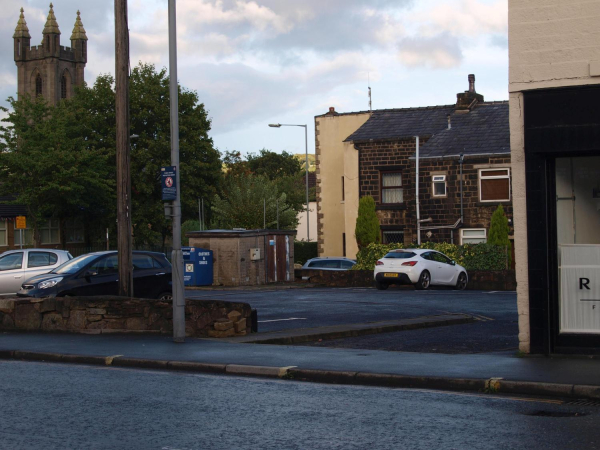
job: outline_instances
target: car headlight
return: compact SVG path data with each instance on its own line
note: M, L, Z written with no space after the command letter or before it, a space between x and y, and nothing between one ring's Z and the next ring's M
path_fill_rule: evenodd
M38 288L41 289L45 289L53 287L61 281L62 281L63 277L58 277L43 281L38 284Z

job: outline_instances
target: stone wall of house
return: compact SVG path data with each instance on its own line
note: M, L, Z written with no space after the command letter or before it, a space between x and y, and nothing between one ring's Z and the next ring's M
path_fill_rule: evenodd
M365 270L331 271L303 269L297 269L295 272L297 282L302 282L323 285L330 287L370 287L374 285L373 275L373 271ZM515 272L512 270L504 271L469 271L469 282L467 288L469 290L513 291L516 289ZM406 288L412 289L411 285Z
M414 156L416 149L415 138L397 141L364 143L355 145L359 149L360 185L360 196L370 195L375 199L378 216L382 230L404 230L404 245L408 245L417 240L415 186L415 159L408 159ZM436 226L453 225L460 217L461 204L460 199L460 166L458 157L421 159L419 174L420 213L422 219L432 218L423 226ZM512 221L512 202L481 202L479 198L479 169L492 168L511 168L510 154L494 156L465 156L463 164L463 203L464 219L463 228L484 228L489 229L491 217L499 203L502 203L507 217ZM381 205L381 173L387 171L401 172L404 203L396 205ZM458 230L440 229L431 231L431 237L427 238L425 232L421 232L423 241L460 243ZM432 175L446 175L447 191L446 197L432 197ZM421 146L427 139L421 139Z
M28 298L24 299L16 298L0 299L0 331L15 331L69 332L91 334L118 333L141 333L172 334L172 303L159 300L141 299L129 299L121 297L98 296L96 297L73 297L40 299ZM185 308L186 324L186 337L212 337L219 338L245 335L251 332L251 309L250 304L207 300L195 300L187 299Z

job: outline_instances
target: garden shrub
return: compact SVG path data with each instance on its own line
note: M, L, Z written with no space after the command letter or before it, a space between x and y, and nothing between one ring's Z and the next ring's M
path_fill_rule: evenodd
M318 256L317 242L315 241L307 242L309 241L294 241L294 262L298 264L304 264L308 259L314 258Z

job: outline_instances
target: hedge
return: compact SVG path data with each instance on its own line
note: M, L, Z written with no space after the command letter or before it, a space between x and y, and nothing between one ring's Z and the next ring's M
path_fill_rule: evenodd
M318 256L318 250L316 241L312 242L302 241L294 241L294 262L298 264L304 264L308 259L314 258Z
M446 243L437 243L427 242L417 246L410 246L414 248L431 249L441 252L464 267L468 270L504 270L510 267L509 255L507 255L507 248L484 243L459 245ZM352 268L355 270L373 270L377 260L381 258L391 250L401 248L403 248L403 244L371 244L357 253L357 264Z

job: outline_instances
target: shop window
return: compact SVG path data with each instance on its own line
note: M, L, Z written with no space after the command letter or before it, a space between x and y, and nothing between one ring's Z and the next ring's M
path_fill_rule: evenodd
M485 228L481 229L460 229L460 244L474 244L483 243L487 242L487 233Z
M446 175L433 175L432 178L432 191L434 197L446 197Z
M404 244L404 230L387 230L382 232L382 244L390 244L397 243Z
M381 172L381 204L392 204L403 203L403 199L402 176L401 172Z
M7 227L7 221L5 220L0 220L0 246L8 246L7 237L8 232Z
M78 218L73 220L67 220L65 224L66 228L66 237L67 243L81 243L85 242L84 230L83 223Z
M480 202L489 202L510 201L510 169L506 168L504 169L481 169L479 172L479 184Z
M59 221L56 219L50 219L40 227L40 235L42 244L56 244L60 243L60 230Z

